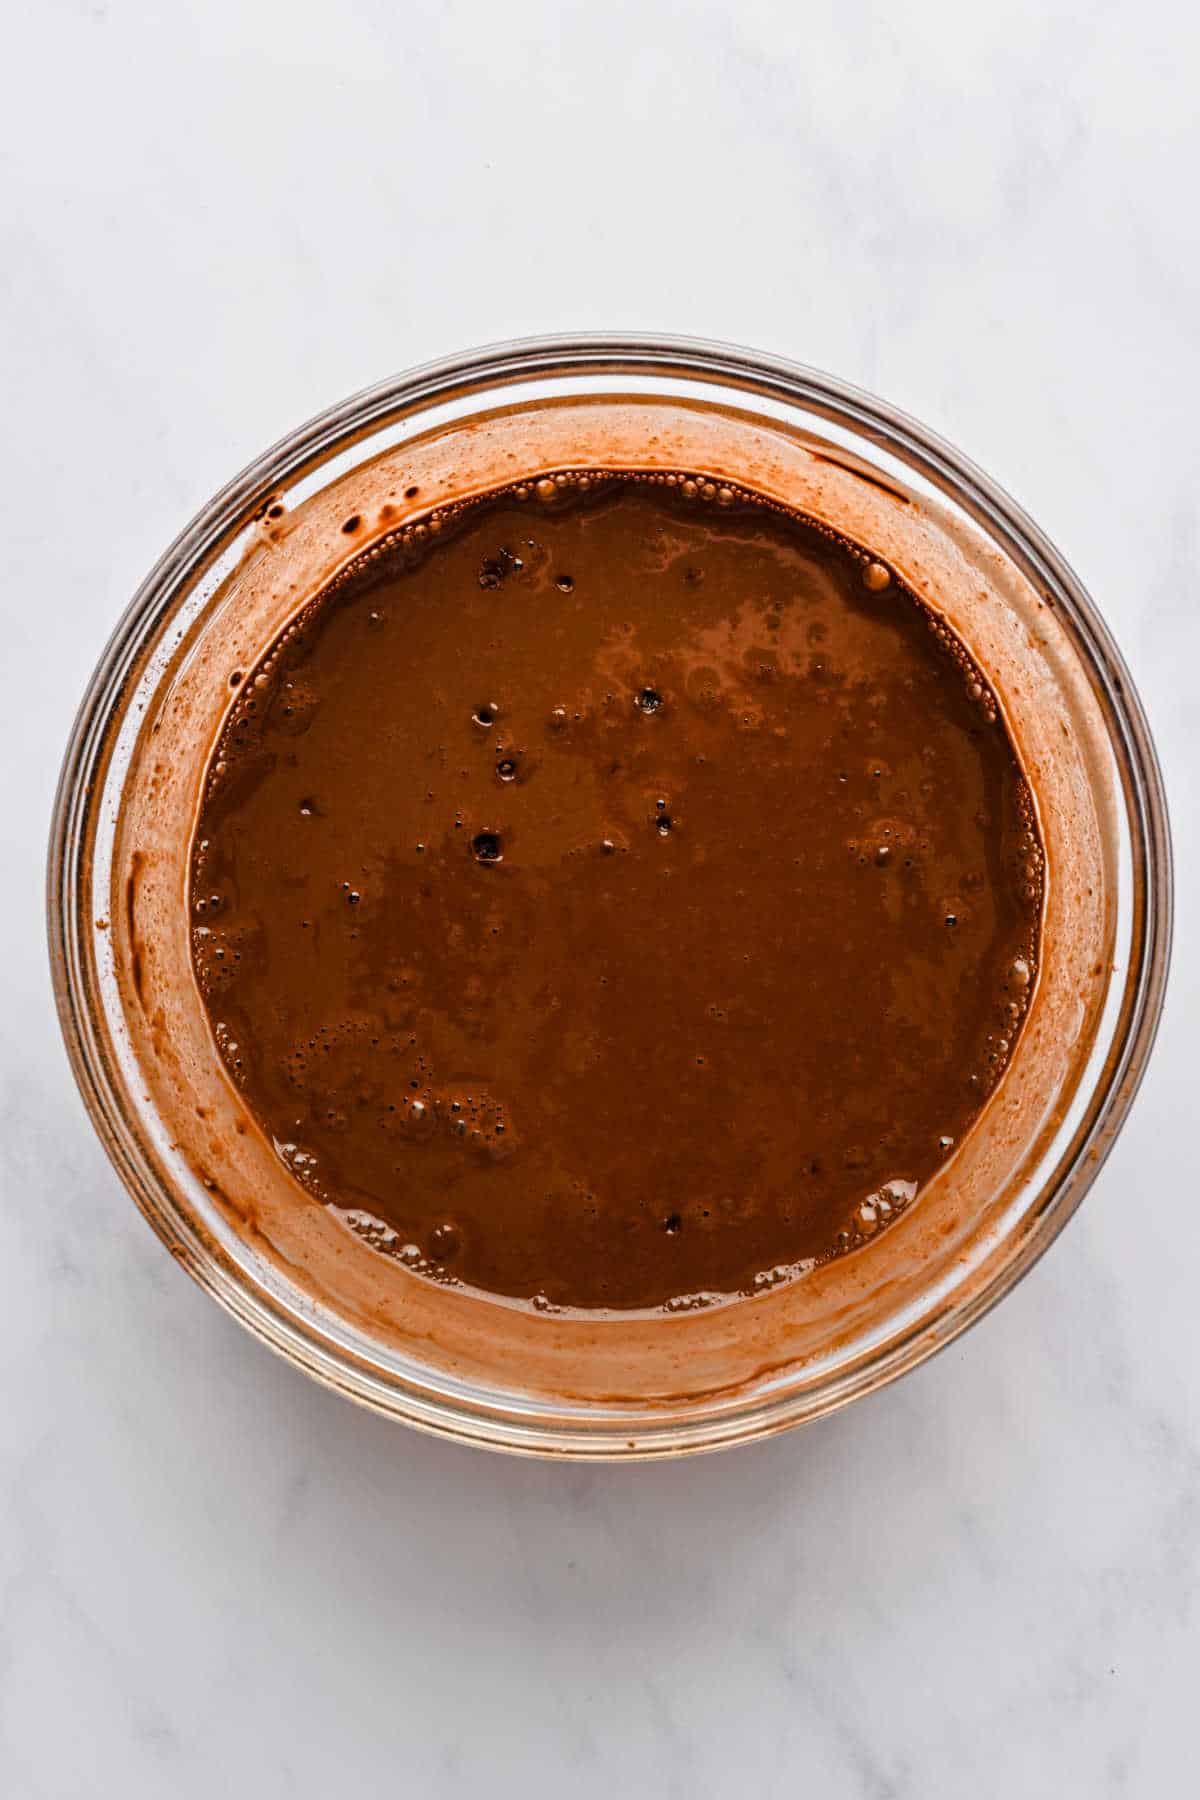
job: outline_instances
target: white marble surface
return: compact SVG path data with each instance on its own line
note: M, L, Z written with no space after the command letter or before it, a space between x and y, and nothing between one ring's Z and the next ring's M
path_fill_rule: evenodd
M1197 828L1200 289L1195 9L1163 0L878 6L869 0L468 4L214 0L203 6L43 1L7 12L0 137L4 712L0 1172L0 1793L8 1800L363 1794L810 1795L832 1800L1165 1796L1195 1791L1195 1678L1200 1640L1200 1219L1189 1066L1200 1052ZM58 759L79 694L118 612L159 549L223 479L306 414L396 366L509 333L614 325L717 334L793 354L877 389L945 431L1017 493L1073 558L1118 632L1151 711L1174 800L1182 926L1164 1035L1133 1119L1080 1216L1024 1286L967 1339L904 1383L828 1422L762 1447L676 1466L599 1471L531 1465L448 1447L385 1424L316 1389L250 1340L174 1268L128 1202L85 1123L52 1016L42 928L42 852Z

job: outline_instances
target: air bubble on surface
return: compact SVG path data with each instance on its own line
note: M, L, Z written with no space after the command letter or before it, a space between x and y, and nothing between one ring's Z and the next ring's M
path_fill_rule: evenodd
M454 1256L461 1246L461 1234L456 1224L451 1220L445 1220L434 1226L429 1235L429 1252L437 1261L444 1261Z

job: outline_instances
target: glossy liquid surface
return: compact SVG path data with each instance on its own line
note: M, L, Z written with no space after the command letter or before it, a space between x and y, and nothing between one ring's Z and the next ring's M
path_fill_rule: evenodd
M1019 1030L1036 960L1043 863L1024 782L986 683L961 648L884 567L814 526L745 495L672 478L590 477L587 488L545 480L468 505L417 546L372 561L311 604L256 670L231 671L236 701L210 769L192 854L193 964L223 1058L247 1104L303 1187L376 1248L424 1274L550 1307L681 1307L759 1288L877 1237L944 1161L983 1106Z

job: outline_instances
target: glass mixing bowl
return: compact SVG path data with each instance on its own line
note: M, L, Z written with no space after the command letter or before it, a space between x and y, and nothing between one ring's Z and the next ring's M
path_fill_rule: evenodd
M550 337L488 347L414 369L333 407L286 437L214 497L158 562L117 627L85 695L65 758L53 819L47 907L56 998L75 1077L106 1151L144 1215L192 1276L273 1349L332 1387L397 1419L459 1439L526 1453L611 1459L670 1455L750 1440L829 1411L909 1370L973 1323L1024 1275L1080 1204L1127 1114L1147 1062L1161 1009L1171 936L1170 845L1161 779L1143 711L1116 646L1073 571L1024 512L954 448L885 403L807 367L727 345L646 336ZM381 1258L372 1305L341 1295L318 1209L297 1190L274 1217L246 1211L246 1145L222 1114L230 1096L216 1052L177 1009L186 989L185 816L228 693L226 649L236 640L246 662L271 639L288 605L269 586L284 528L330 544L352 498L518 408L529 443L547 431L540 467L601 409L662 406L682 421L692 466L717 475L786 468L811 507L854 525L952 619L990 674L1037 793L1049 868L1041 971L1014 1059L967 1143L900 1224L821 1274L704 1314L556 1319L444 1293ZM173 984L167 950L140 963L137 932L178 943ZM706 418L725 420L726 464L704 456ZM378 515L403 515L406 489Z

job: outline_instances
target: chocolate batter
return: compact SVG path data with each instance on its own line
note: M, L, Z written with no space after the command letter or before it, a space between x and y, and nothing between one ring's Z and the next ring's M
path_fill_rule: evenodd
M543 1307L690 1307L771 1284L865 1243L908 1205L970 1127L1008 1059L1036 969L1043 861L1027 789L988 685L961 645L882 562L761 498L692 475L541 476L431 517L403 546L370 552L305 609L255 669L230 671L233 704L207 776L192 854L193 964L223 1060L253 1114L299 1182L374 1247L431 1279L468 1284Z

